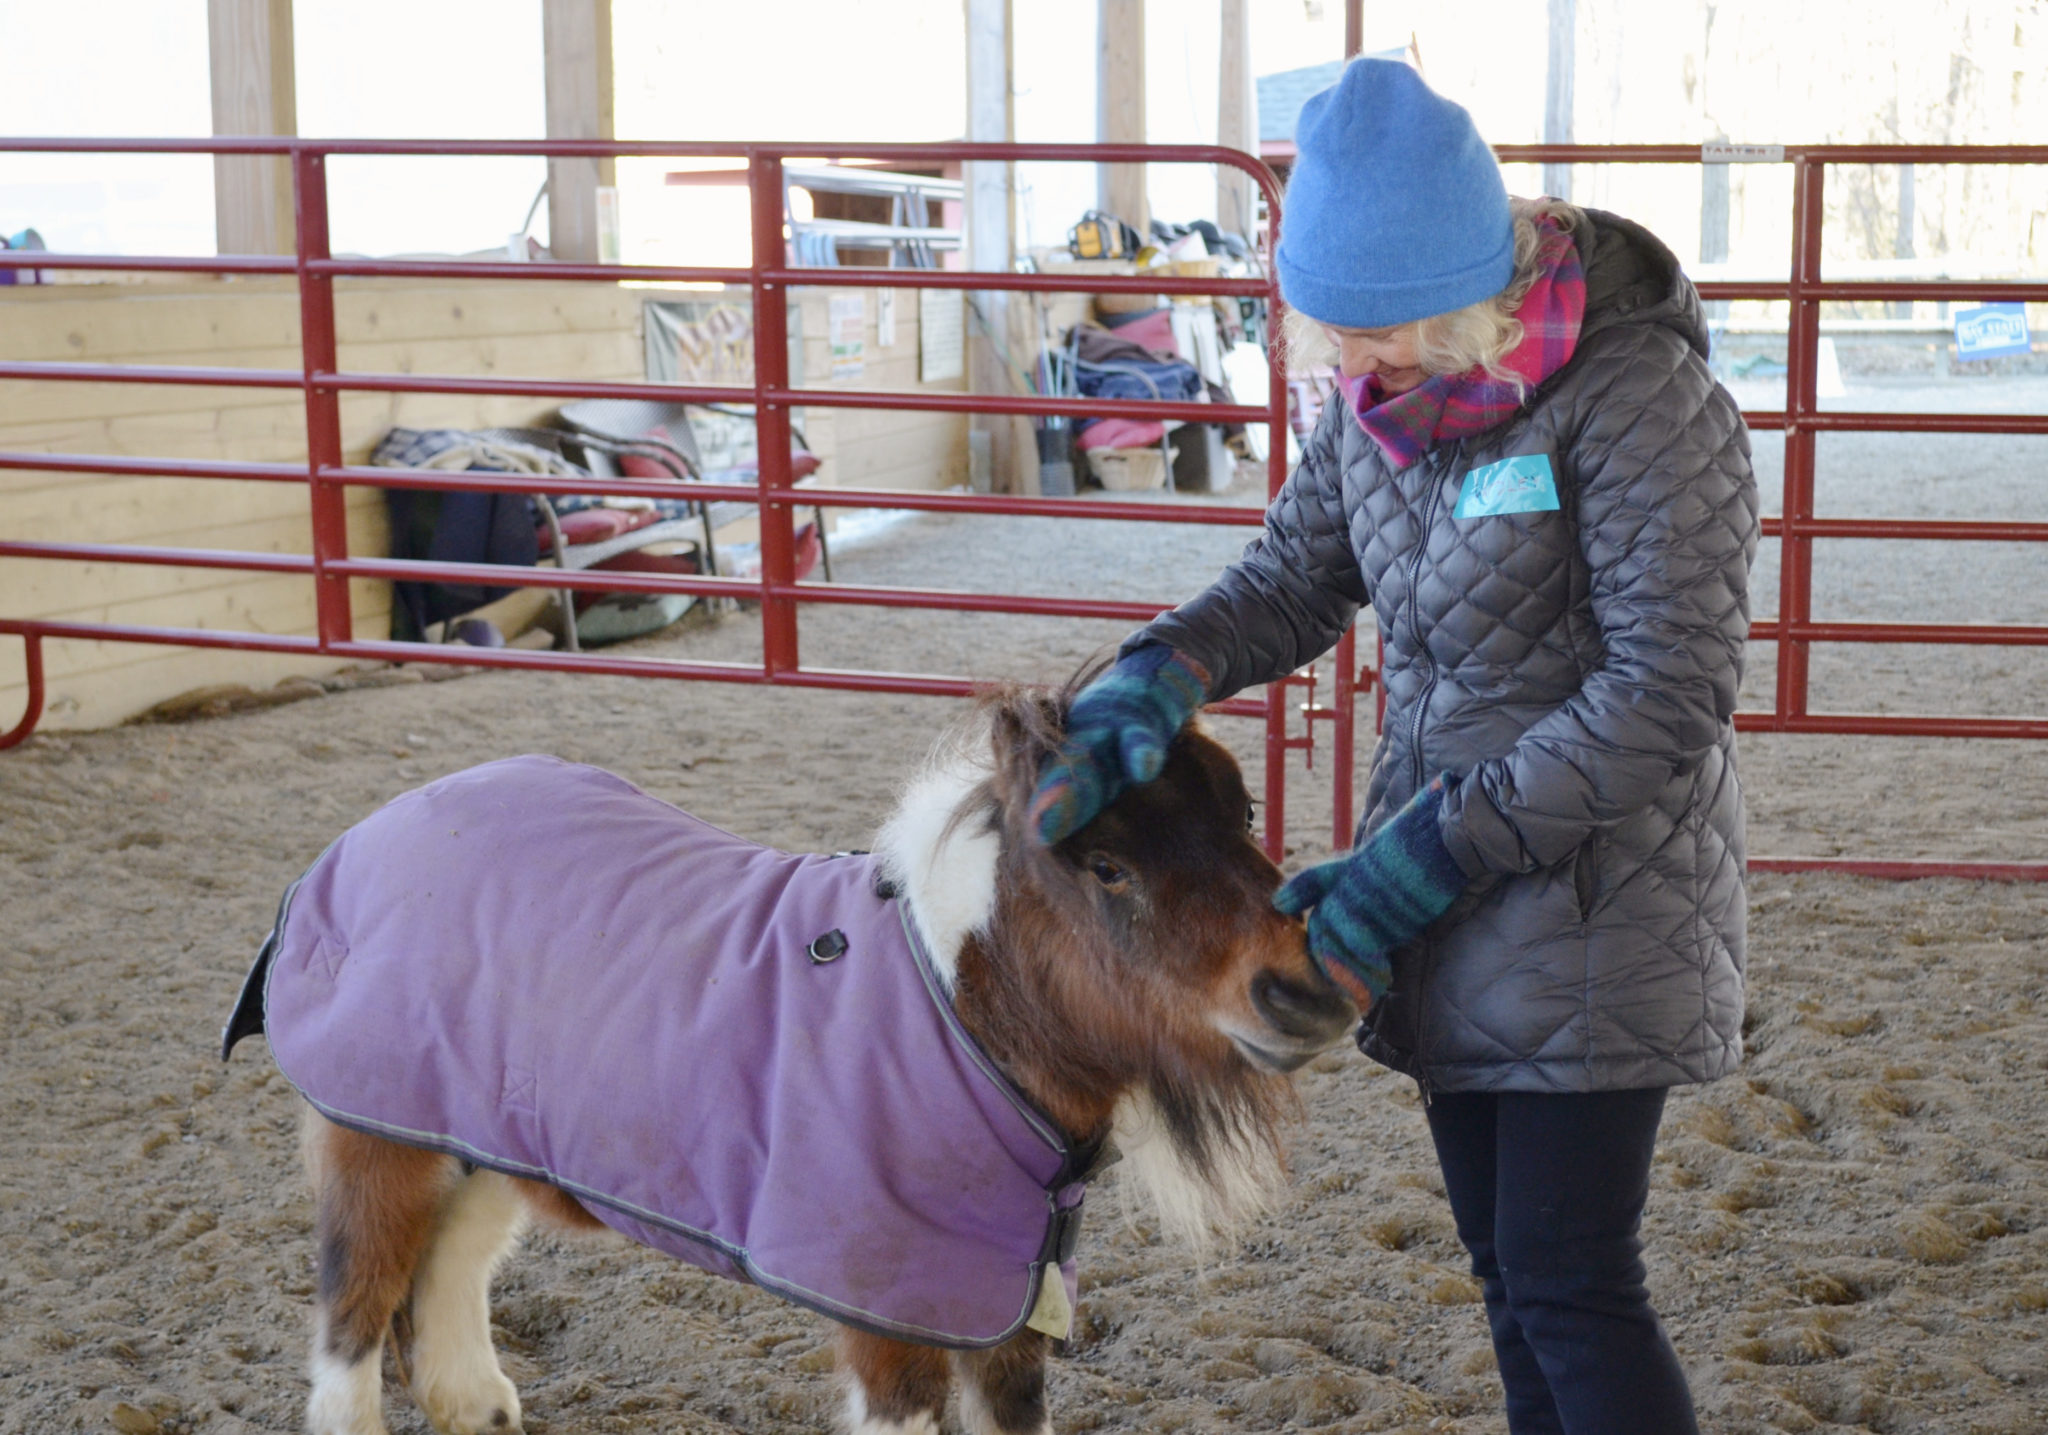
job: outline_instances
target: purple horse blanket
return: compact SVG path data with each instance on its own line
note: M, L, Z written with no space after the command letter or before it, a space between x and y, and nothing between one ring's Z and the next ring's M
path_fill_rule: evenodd
M289 890L225 1034L224 1049L262 1029L285 1076L321 1113L340 1124L560 1187L628 1237L873 1332L932 1345L979 1348L1063 1322L1074 1297L1073 1249L1087 1159L1002 1076L960 1022L906 911L869 856L790 855L727 834L596 768L531 755L468 769L400 797L340 837Z

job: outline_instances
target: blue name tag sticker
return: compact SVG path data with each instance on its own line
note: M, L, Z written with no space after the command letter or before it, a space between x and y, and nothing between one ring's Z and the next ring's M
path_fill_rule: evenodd
M1536 454L1515 456L1469 471L1464 478L1461 493L1452 515L1459 520L1510 514L1559 510L1560 502L1549 455Z

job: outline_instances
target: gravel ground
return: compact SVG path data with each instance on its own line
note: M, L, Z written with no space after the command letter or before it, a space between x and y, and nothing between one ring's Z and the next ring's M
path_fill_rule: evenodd
M296 1428L312 1267L308 1206L295 1170L296 1101L255 1044L221 1067L214 1036L281 890L337 832L401 790L478 761L534 749L610 766L662 797L762 841L800 850L862 845L953 706L927 699L500 673L432 683L400 670L371 686L238 717L39 738L0 759L0 1080L10 1136L0 1190L0 1431L249 1432ZM1754 880L1750 1060L1738 1077L1673 1098L1646 1222L1652 1284L1713 1432L1877 1431L1892 1435L2035 1435L2048 1426L2048 1096L2048 892L2029 886L1762 876ZM1342 1051L1305 1072L1292 1204L1196 1270L1108 1185L1093 1204L1077 1336L1053 1370L1058 1429L1505 1432L1484 1322L1441 1196L1413 1087ZM622 1244L536 1238L493 1301L498 1340L537 1433L786 1431L828 1426L837 1414L824 1323L794 1308ZM2048 744L1755 737L1742 749L1757 853L2030 858L2048 855ZM1244 540L1239 530L919 517L840 548L844 580L1174 600L1198 587ZM1121 633L1120 626L848 608L806 615L806 661L1052 680ZM1821 570L1820 611L1921 617L1986 570L1899 561L1886 581L1870 565ZM1947 650L1914 658L1930 711L2041 711L2042 683L2011 657ZM1869 513L1928 498L1935 482L2017 495L2036 475L1951 442L1925 459L1869 469ZM759 650L750 614L686 621L637 652L731 658ZM1290 778L1290 866L1328 850L1326 761ZM2037 560L1988 582L1984 617L2030 618L2042 602ZM1908 702L1894 675L1865 660L1842 668L1832 705ZM1256 726L1219 721L1258 786ZM426 1428L394 1392L393 1431Z

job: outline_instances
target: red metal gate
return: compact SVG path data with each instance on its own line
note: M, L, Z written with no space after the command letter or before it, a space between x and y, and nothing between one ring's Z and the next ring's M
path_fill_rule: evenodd
M2048 541L2048 523L1819 517L1815 500L1815 440L1821 432L1976 433L2048 436L2048 414L1986 415L1821 411L1818 394L1821 305L1856 300L1956 300L2048 303L2048 281L1898 280L1844 282L1824 279L1822 260L1825 176L1828 165L2048 165L2048 146L1786 146L1782 156L1794 179L1790 275L1785 282L1699 284L1704 299L1786 299L1790 304L1786 409L1743 414L1752 430L1780 430L1784 436L1784 486L1780 516L1764 519L1763 535L1781 540L1778 618L1754 624L1751 638L1778 644L1775 700L1771 711L1738 713L1738 728L1762 731L1904 736L2048 739L2048 717L1908 716L1811 711L1808 682L1811 648L1818 643L2048 645L2048 626L1938 623L1819 622L1812 615L1812 558L1817 539L1926 539L1952 541ZM1961 863L1755 858L1749 865L1757 871L1837 870L1889 877L1941 875L2048 880L2048 863ZM1697 145L1613 146L1501 146L1502 162L1700 164L1703 150Z
M25 263L0 253L0 266L55 270L109 270L295 276L300 295L303 360L301 371L0 361L0 379L269 387L302 392L309 444L305 464L169 460L107 455L0 452L0 469L300 483L309 485L313 552L303 555L0 539L0 557L105 561L300 574L315 582L317 635L307 636L0 618L0 631L24 639L30 703L20 723L0 737L0 749L25 740L40 718L44 686L41 645L45 639L85 639L887 692L965 696L975 685L962 677L806 668L799 659L799 603L838 603L1145 622L1163 605L795 582L794 505L908 509L1129 521L1257 525L1257 508L830 488L795 489L790 466L790 408L801 406L1267 423L1276 442L1285 434L1285 378L1276 370L1264 405L807 389L791 386L786 334L787 290L807 285L1263 297L1279 313L1277 286L1270 278L1125 277L790 266L783 236L783 163L787 157L914 161L1226 164L1249 173L1267 199L1270 254L1281 212L1276 180L1259 159L1224 147L1117 145L668 144L598 141L454 142L221 138L206 140L1 139L0 152L278 155L290 158L296 202L295 256L94 256L39 253ZM751 193L753 260L747 268L337 259L330 254L325 165L330 155L727 158L745 161ZM755 382L742 387L339 372L332 282L343 276L685 282L747 285L754 299ZM761 462L757 485L566 479L354 467L343 464L338 398L351 390L755 404ZM348 485L481 492L535 492L735 500L759 505L762 557L760 581L519 568L352 557L347 551L343 495ZM353 578L732 596L760 602L765 657L759 666L566 653L461 649L356 638L346 587ZM1266 847L1278 857L1285 823L1285 760L1287 684L1274 683L1261 698L1232 700L1216 710L1266 720ZM1269 461L1269 492L1285 478L1285 444L1276 444Z
M311 500L313 552L303 555L0 540L0 557L111 561L303 574L316 583L318 630L312 637L0 618L25 643L30 705L0 749L25 739L41 716L43 639L72 638L941 695L970 692L966 678L808 668L799 662L798 604L824 602L1144 621L1152 604L795 583L794 504L1082 517L1126 521L1256 524L1258 511L1214 503L1172 505L831 488L795 490L789 467L789 408L801 405L1270 423L1269 492L1284 479L1285 382L1276 365L1265 406L803 389L790 386L785 321L788 288L815 285L1266 297L1276 322L1282 307L1271 279L1126 278L920 270L791 267L782 241L782 168L785 158L1227 164L1250 173L1268 200L1270 245L1278 239L1279 199L1271 172L1247 154L1212 146L1044 145L657 144L601 141L452 142L225 139L204 140L0 139L0 151L284 155L293 165L299 245L294 257L0 256L0 267L289 275L299 281L304 355L301 371L0 362L0 379L274 387L303 393L308 437L307 463L196 462L104 455L0 453L0 469L307 483ZM561 571L350 557L342 519L346 486L676 497L675 483L431 473L343 465L337 403L345 391L644 398L756 404L761 433L759 485L690 485L691 495L759 504L763 569L760 581ZM1783 548L1778 619L1757 624L1752 636L1780 645L1773 710L1738 714L1741 728L1809 733L2048 738L2048 718L1909 717L1811 712L1807 660L1815 642L2048 644L2048 626L1815 622L1811 610L1812 550L1817 538L2048 541L2048 523L1822 518L1815 513L1814 435L1827 430L2048 434L2048 416L1820 412L1816 394L1821 304L1848 299L2048 300L2048 283L1824 280L1821 269L1823 179L1828 164L2048 164L2048 147L1785 146L1794 173L1793 256L1786 282L1701 284L1705 299L1788 299L1791 309L1786 409L1745 414L1753 429L1783 431L1786 445L1783 514L1764 523ZM329 251L325 165L328 155L737 157L749 166L754 241L748 268L333 259ZM355 276L725 283L750 287L756 309L756 369L752 386L722 387L338 372L332 281ZM738 596L761 602L765 658L760 666L430 646L356 639L345 586L350 577ZM1279 854L1285 819L1285 752L1310 745L1318 722L1332 726L1333 842L1343 846L1351 833L1354 699L1374 682L1347 635L1336 652L1332 701L1301 704L1308 736L1288 736L1288 678L1220 710L1266 719L1267 850ZM1756 858L1758 869L2048 878L2048 864L1870 862ZM1502 146L1503 162L1700 163L1698 146Z

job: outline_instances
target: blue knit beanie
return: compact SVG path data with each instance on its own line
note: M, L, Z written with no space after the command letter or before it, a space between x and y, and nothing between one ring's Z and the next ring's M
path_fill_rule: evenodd
M1513 272L1513 227L1499 166L1465 109L1433 92L1410 66L1400 61L1359 59L1346 66L1337 84L1310 97L1297 119L1297 157L1286 193L1277 265L1285 302L1316 321L1348 328L1384 328L1452 311L1491 297L1507 287Z

